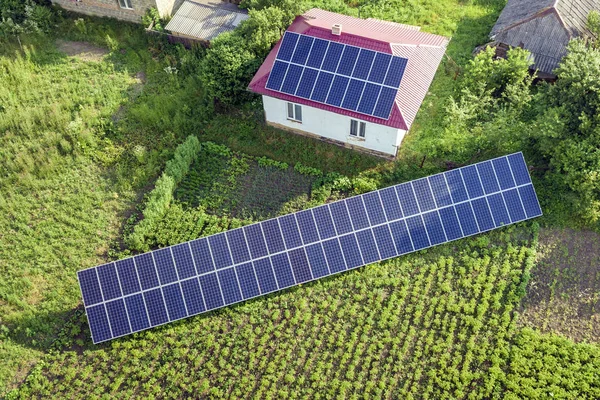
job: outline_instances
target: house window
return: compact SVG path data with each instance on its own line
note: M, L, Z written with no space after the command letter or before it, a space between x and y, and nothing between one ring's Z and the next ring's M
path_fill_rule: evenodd
M288 102L287 105L287 115L288 119L299 122L302 122L302 109L300 105L295 104Z
M353 136L364 138L365 137L366 127L366 123L364 122L351 119L350 130L350 135Z
M128 9L133 9L132 4L132 0L119 0L119 4L121 8Z

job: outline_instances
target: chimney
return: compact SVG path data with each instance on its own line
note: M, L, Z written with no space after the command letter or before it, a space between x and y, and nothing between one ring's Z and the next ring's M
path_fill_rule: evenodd
M333 24L332 29L332 34L335 35L340 36L342 32L342 25L340 24Z

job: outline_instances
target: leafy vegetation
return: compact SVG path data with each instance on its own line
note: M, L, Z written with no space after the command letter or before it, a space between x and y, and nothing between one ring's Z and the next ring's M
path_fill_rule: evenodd
M534 178L546 212L541 224L579 224L593 228L597 195L595 153L597 125L596 53L574 44L561 72L566 82L553 86L531 86L524 52L515 49L506 61L492 60L488 50L471 62L471 49L484 41L504 2L492 0L469 2L453 0L342 2L245 0L251 16L239 29L216 40L211 48L186 51L144 34L140 26L107 20L54 15L57 28L52 34L20 34L21 43L10 39L0 50L0 226L0 299L0 393L9 398L55 397L74 398L134 397L375 398L597 398L598 345L577 343L521 327L517 310L527 289L538 249L537 224L522 224L382 263L93 347L75 278L77 270L127 255L136 249L160 247L241 226L252 221L434 173L448 167L523 148L536 168ZM264 126L260 102L244 89L257 67L297 11L315 6L349 14L421 25L425 31L453 36L447 55L396 162L388 162ZM54 39L87 41L107 49L107 55L93 62L59 53ZM128 240L147 219L137 220L152 203L160 205L151 226L135 244ZM557 277L536 269L533 279L551 281ZM282 182L280 191L264 192L265 182ZM580 165L567 171L565 156Z

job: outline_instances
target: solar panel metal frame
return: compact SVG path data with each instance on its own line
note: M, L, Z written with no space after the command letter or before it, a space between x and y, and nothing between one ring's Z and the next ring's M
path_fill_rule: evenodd
M509 155L378 190L239 228L79 271L78 279L94 344L102 342L251 299L286 288L359 267L536 217L542 214L522 152ZM219 246L231 263L217 268L212 244L217 239L225 239ZM142 281L140 271L142 260L148 268L151 259L156 279ZM237 237L235 246L247 249L238 263L233 260L241 256L232 254L230 238ZM314 225L319 240L308 239L314 232L306 231ZM416 197L416 210L410 211L406 206L415 207L408 197ZM122 279L126 275L135 280L124 285ZM420 204L418 198L428 203L433 199L435 206ZM475 172L468 180L463 179L466 171ZM489 182L480 175L480 171L487 171ZM193 264L194 277L190 275L190 259ZM203 259L211 269L198 265ZM172 266L175 278L167 273ZM190 257L183 257L186 247ZM504 176L498 177L498 170L503 171ZM156 260L162 258L164 263L159 265ZM247 239L255 231L258 236ZM266 255L252 257L255 252ZM250 281L252 287L241 286ZM308 225L300 227L299 220ZM251 243L261 249L250 248ZM469 192L478 193L471 198Z
M388 96L383 99L384 88L392 89L396 94L400 85L408 63L408 59L390 54L324 39L293 32L285 32L273 65L272 72L277 63L286 63L287 67L280 84L269 87L272 82L271 78L275 79L276 75L271 72L266 84L267 89L345 110L386 120L390 117L396 95L389 99L389 90L385 92ZM312 95L321 72L333 75L332 82L337 78L348 79L344 91L338 104L332 104L327 102L330 96L333 85L331 82L323 100L313 99ZM359 110L362 103L363 95L368 84L377 86L379 90L370 114ZM381 83L369 79L378 55L390 56L386 70ZM354 109L345 107L346 99L352 80L363 82L362 89ZM312 84L312 89L308 98L295 94L300 91L303 74L308 69L318 72ZM311 59L312 49L316 40L327 41L328 45L321 57L321 62L319 68L307 65ZM324 69L325 59L328 54L331 43L342 46L337 64L333 70ZM342 59L346 54L346 49L356 49L357 53L349 75L338 72L340 68ZM363 51L373 54L365 79L353 75L357 69L359 60L363 55ZM294 61L297 46L303 38L311 38L312 42L303 62ZM287 73L292 66L302 68L296 83L293 93L282 89L287 82L286 90L291 84L287 79ZM295 38L294 45L288 60L280 53L287 53L289 49L283 47L291 34ZM398 66L400 62L398 76L392 76L388 74L392 65ZM380 99L388 103L378 107ZM390 81L397 82L397 85L386 83Z

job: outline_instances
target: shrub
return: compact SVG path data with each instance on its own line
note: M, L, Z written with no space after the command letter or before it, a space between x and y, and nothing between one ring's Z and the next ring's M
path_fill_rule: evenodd
M201 147L198 140L195 136L189 135L185 142L178 146L172 159L168 161L165 170L161 176L156 182L155 187L148 196L143 213L143 220L136 225L133 231L126 239L130 248L135 250L144 251L149 251L149 246L147 242L147 237L156 229L156 225L166 214L173 199L173 195L177 185L187 173L192 162L200 151Z

